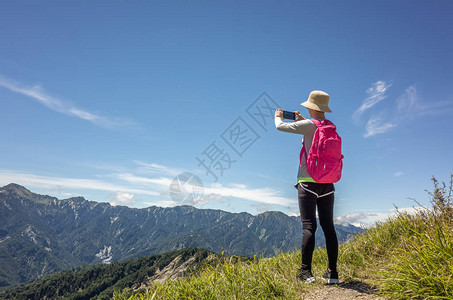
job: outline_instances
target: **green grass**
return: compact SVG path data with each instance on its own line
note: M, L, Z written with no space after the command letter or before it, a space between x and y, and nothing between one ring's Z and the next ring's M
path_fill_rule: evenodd
M392 252L389 263L381 272L382 278L379 282L385 296L396 299L453 299L453 216L452 195L453 177L452 175L449 187L444 184L440 185L434 177L434 192L430 194L433 206L431 210L422 210L416 216L402 215L398 217L404 227L404 234L400 237L398 246Z
M204 270L197 274L184 279L172 281L168 281L162 284L157 284L150 288L147 292L135 294L133 297L128 298L126 293L115 295L116 299L274 299L292 299L297 298L298 291L304 288L303 283L299 282L295 279L300 261L300 251L299 254L295 253L281 253L270 259L256 259L248 261L241 260L234 256L227 258L219 258L219 261L213 266L207 266Z
M451 176L449 188L444 183L440 185L434 177L434 192L430 193L432 208L428 209L422 208L414 215L399 212L396 216L378 224L355 238L353 242L342 245L342 254L339 259L340 269L351 271L343 273L350 279L355 278L368 279L377 285L382 295L392 299L453 299L453 204L452 200L453 176Z
M377 286L378 292L386 297L393 299L453 299L453 209L451 200L453 181L452 174L449 187L444 184L440 184L433 177L434 191L430 193L432 208L419 210L415 215L400 213L384 222L379 222L375 226L360 234L351 242L340 245L338 267L341 281L360 281ZM115 294L115 299L127 300L144 299L300 299L302 294L314 288L320 288L322 284L309 285L299 282L296 278L301 259L300 250L290 253L280 253L271 259L265 258L246 261L234 257L226 258L219 258L216 264L208 266L201 271L185 278L153 285L146 291L141 291L130 295L131 291L125 290ZM327 257L325 249L316 249L313 258L313 272L319 279L327 265Z

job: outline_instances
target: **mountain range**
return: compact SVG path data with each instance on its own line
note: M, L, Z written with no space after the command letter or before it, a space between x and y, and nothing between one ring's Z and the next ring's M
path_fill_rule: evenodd
M302 228L300 218L289 216L280 212L267 212L257 215L246 213L232 213L220 210L200 209L190 206L180 206L165 208L153 206L140 209L89 201L80 196L61 200L54 197L36 194L17 184L10 184L0 188L0 270L0 288L6 287L29 281L47 274L84 265L107 263L167 252L190 247L201 248L218 253L224 252L230 254L245 256L272 256L278 251L291 251L301 246ZM351 225L347 226L336 225L339 242L345 241L363 229ZM322 231L318 229L316 238L318 246L322 246L324 242Z

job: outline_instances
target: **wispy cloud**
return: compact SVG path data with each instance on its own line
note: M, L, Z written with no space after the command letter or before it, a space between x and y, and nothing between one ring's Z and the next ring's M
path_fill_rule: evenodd
M164 175L170 175L175 176L184 172L186 172L183 170L161 165L159 164L149 162L137 161L138 160L134 161L139 167L139 171L141 171L145 173L154 173Z
M356 122L359 122L360 118L363 113L371 108L381 101L387 98L385 94L387 90L392 86L388 83L384 81L378 81L374 83L373 83L371 87L366 91L369 96L363 101L361 105L354 113L353 117Z
M370 95L363 102L359 108L353 113L353 119L357 125L362 125L363 121L364 113L369 110L371 112L365 125L365 131L364 135L365 138L384 133L406 121L418 117L432 115L438 115L452 110L453 105L452 101L436 101L424 102L417 94L417 89L415 84L408 87L404 91L397 99L389 103L395 108L391 110L391 113L384 114L382 109L376 111L374 106L381 101L387 98L386 93L392 85L382 81L375 82L366 92Z
M368 121L365 127L366 131L366 132L363 137L368 137L381 133L383 133L387 131L392 128L396 127L396 124L395 124L388 122L383 122L380 118L376 116L372 116Z
M430 101L424 104L423 100L418 97L417 92L416 85L410 85L396 101L398 111L401 118L408 119L412 119L416 117L431 115L436 115L445 113L451 111L453 101Z
M133 206L135 203L134 194L130 193L121 192L117 192L113 194L112 193L110 204L115 206L116 205L129 206Z
M164 177L160 177L154 178L139 176L133 174L127 173L119 173L115 175L120 180L124 181L138 185L147 186L166 187L168 188L172 181L172 178Z
M219 183L215 183L208 186L204 186L204 195L200 203L192 203L195 204L205 204L212 201L222 201L231 199L233 197L260 203L286 205L293 204L293 199L286 198L281 193L281 192L268 187L250 188L243 184L232 183L225 185ZM161 176L156 178L135 175L130 173L117 173L116 178L144 187L151 187L157 190L165 191L160 195L168 195L167 192L173 179L173 178Z
M233 197L247 200L259 203L281 205L285 206L292 205L295 199L284 197L280 191L267 187L254 188L250 188L244 185L240 184L229 184L228 186L220 184L216 184L209 187L205 187L205 194L218 195L222 197Z
M37 101L48 108L57 112L82 119L90 122L96 125L106 128L112 128L128 126L133 126L135 123L129 120L116 117L109 117L103 116L81 109L66 101L61 100L49 94L39 85L31 86L26 86L0 75L0 86L13 92L27 96Z
M29 187L44 189L53 189L61 187L76 189L84 189L104 191L117 192L155 196L159 196L161 194L154 190L132 187L100 180L75 178L70 178L38 175L15 171L9 170L0 170L0 185L5 185L13 182Z
M7 170L0 170L0 185L5 185L14 182L25 186L42 189L85 189L103 191L108 191L113 193L108 197L113 204L124 205L128 204L132 205L138 203L134 195L140 195L157 196L167 206L171 206L169 189L174 177L172 176L143 176L133 172L117 172L103 175L104 180L47 176L32 174L26 172ZM232 183L226 184L215 183L203 187L203 197L192 203L185 203L195 205L204 205L208 203L219 202L226 202L230 201L234 198L251 201L256 203L272 205L290 206L294 206L294 199L285 197L281 191L268 187L264 187L252 188L244 184ZM171 171L166 173L172 173L172 169L165 166L156 164L155 169Z
M267 187L251 188L244 184L232 183L227 184L213 183L208 186L203 186L203 197L192 203L185 203L195 205L203 205L212 202L219 202L230 201L232 197L265 204L292 205L294 200L284 197L280 191ZM116 173L112 176L120 180L141 188L149 188L160 192L160 195L164 197L170 197L169 188L176 175L182 174L182 170L154 163L150 163L139 161L134 161L139 167L140 176L131 172L124 172Z
M256 175L262 178L270 181L271 182L280 182L285 184L289 184L290 185L294 183L292 181L284 180L280 179L278 176L264 175L266 174L257 173Z

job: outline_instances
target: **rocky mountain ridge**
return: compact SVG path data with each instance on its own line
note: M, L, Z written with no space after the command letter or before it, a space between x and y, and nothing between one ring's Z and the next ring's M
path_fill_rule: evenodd
M299 248L301 243L302 227L299 217L290 217L280 212L266 212L255 216L247 213L232 213L219 210L199 209L189 206L179 206L170 208L152 207L138 209L85 200L82 196L61 200L54 197L36 194L17 184L10 184L0 189L0 266L0 288L28 281L53 272L87 264L107 263L176 250L191 247L201 248L220 253L224 251L230 254L249 256L272 256L277 251L289 251ZM337 233L340 241L346 240L362 229L352 226L337 226ZM323 243L322 233L317 231L318 246Z

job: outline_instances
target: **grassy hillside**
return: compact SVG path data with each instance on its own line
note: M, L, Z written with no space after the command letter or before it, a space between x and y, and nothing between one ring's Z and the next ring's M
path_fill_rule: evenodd
M439 184L434 178L434 191L430 194L433 209L423 209L414 215L400 213L359 235L352 242L341 244L339 254L339 275L343 281L361 281L376 285L378 292L389 298L398 299L453 299L453 237L452 176L449 187L444 184ZM301 294L320 285L307 285L295 279L300 262L300 251L289 253L282 253L270 259L256 259L248 262L238 261L233 257L206 268L199 274L177 280L154 284L146 291L138 292L131 296L125 292L115 294L115 299L268 299L300 299ZM319 249L314 252L314 273L319 279L327 264L327 256L325 250Z

